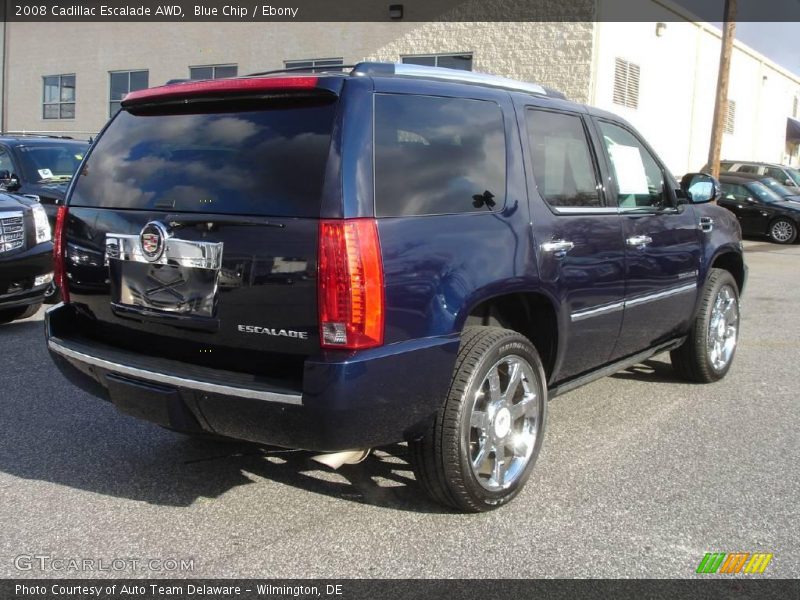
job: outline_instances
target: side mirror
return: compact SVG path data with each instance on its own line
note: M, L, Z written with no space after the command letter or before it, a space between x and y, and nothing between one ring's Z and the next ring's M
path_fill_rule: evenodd
M0 186L4 189L8 191L14 191L20 188L20 184L19 180L17 176L12 174L7 170L2 170L0 173Z
M719 198L721 194L719 182L710 175L703 173L687 173L681 180L681 189L689 200L693 203L697 204L715 201Z
M785 186L793 187L797 187L796 186L795 182L791 179L787 178L784 183Z

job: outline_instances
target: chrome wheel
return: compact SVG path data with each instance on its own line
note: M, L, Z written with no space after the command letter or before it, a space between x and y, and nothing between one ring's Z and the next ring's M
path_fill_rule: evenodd
M470 416L470 423L466 435L466 440L472 472L482 487L490 491L499 491L509 488L522 475L535 447L541 415L542 390L531 365L524 359L514 354L504 357L492 366L474 396Z
M790 222L783 220L779 220L773 224L770 230L771 237L776 241L780 243L787 243L794 237L794 227Z
M735 292L730 285L725 285L719 289L712 307L707 338L707 347L709 362L716 371L721 371L727 366L733 355L737 342L738 334L739 312L738 303Z

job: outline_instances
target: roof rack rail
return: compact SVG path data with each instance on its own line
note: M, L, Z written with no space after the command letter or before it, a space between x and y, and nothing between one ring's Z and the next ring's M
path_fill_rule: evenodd
M534 83L528 83L493 75L462 70L402 63L363 62L356 65L351 71L350 76L391 76L412 77L452 81L461 83L476 84L510 90L521 91L543 96L566 99L564 94L556 90Z
M0 132L0 136L13 137L34 137L38 138L61 139L66 139L70 140L75 138L70 135L57 134L33 132L21 131L4 131Z
M329 65L325 67L287 67L280 69L250 73L244 76L247 77L261 76L284 73L299 72L308 72L317 74L324 73L337 73L346 69L353 69L359 65ZM332 70L324 70L329 67Z

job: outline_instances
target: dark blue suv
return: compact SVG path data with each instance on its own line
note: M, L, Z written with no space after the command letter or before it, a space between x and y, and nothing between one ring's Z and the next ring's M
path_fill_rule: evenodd
M678 375L699 383L719 380L731 367L739 331L739 295L746 280L739 227L732 213L714 205L719 183L704 174L689 174L679 184L631 126L612 114L578 105L542 87L484 75L410 65L362 63L348 74L285 74L176 84L131 93L92 147L72 184L56 225L56 273L65 301L47 313L47 342L53 358L68 378L127 413L184 433L216 435L315 451L331 466L360 460L375 446L407 441L417 478L432 498L467 512L493 509L511 500L526 482L542 444L547 398L669 350Z

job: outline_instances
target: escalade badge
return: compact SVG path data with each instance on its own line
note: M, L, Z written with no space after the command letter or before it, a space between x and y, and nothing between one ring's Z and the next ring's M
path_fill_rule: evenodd
M146 224L140 234L140 241L142 253L146 260L150 262L154 262L160 259L164 252L166 245L166 241L169 236L167 229L161 222L153 221Z

